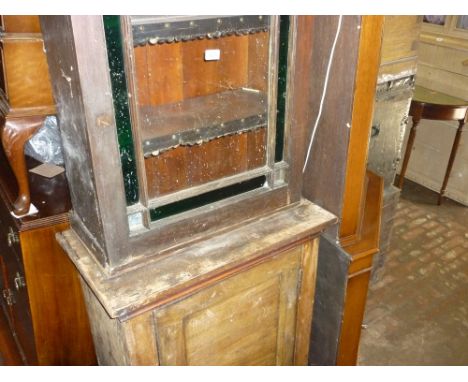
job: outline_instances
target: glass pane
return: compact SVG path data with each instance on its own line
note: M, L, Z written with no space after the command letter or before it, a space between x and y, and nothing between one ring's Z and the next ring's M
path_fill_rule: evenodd
M423 19L424 22L435 25L439 25L441 26L445 25L446 16L442 15L425 15Z
M286 106L286 95L288 56L289 28L289 16L284 15L280 17L280 44L279 48L278 71L277 107L276 136L275 157L275 161L279 162L283 159L284 137L285 112Z
M458 16L457 27L459 29L468 29L468 16L464 15L466 16Z
M138 123L144 157L149 197L153 198L245 172L265 165L267 136L270 29L270 16L131 16L133 36L136 90L135 98Z
M120 16L103 16L105 35L106 40L111 81L113 96L115 116L118 138L121 161L127 205L129 206L138 202L139 198L139 187L136 166L134 146L132 135L126 77L124 66L124 62L123 47L120 20Z
M261 176L249 180L204 193L187 199L182 200L159 207L150 210L151 221L156 221L171 216L218 201L259 188L265 185L266 181L266 176Z

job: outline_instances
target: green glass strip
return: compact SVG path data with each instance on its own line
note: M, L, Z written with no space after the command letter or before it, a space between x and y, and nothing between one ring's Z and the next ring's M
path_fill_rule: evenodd
M150 210L150 215L151 221L155 221L174 215L215 202L262 187L266 182L266 176L261 176L252 179L202 194Z
M280 27L278 67L277 101L276 137L275 157L275 161L278 162L282 161L283 157L284 143L284 132L285 118L287 77L288 55L289 29L290 23L290 16L280 16Z
M131 205L139 201L139 189L136 166L134 144L132 135L127 86L125 69L120 21L120 16L103 16L105 35L107 46L108 57L115 113L115 117L119 146L126 198L127 205Z

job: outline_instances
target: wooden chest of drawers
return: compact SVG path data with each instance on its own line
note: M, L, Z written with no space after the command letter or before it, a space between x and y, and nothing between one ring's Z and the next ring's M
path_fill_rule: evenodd
M9 329L16 339L16 344L24 364L35 365L95 365L95 355L86 312L76 270L56 241L55 234L69 228L68 213L70 206L67 184L64 173L50 180L33 174L30 175L33 202L39 209L38 215L16 219L10 213L16 190L16 184L2 152L0 152L0 274L1 304L7 318Z
M55 114L55 103L52 95L47 63L46 59L38 16L13 16L0 16L0 129L2 145L7 158L18 184L17 195L16 199L13 203L13 209L17 215L23 215L28 213L30 205L30 192L24 154L24 144L39 130L47 116Z

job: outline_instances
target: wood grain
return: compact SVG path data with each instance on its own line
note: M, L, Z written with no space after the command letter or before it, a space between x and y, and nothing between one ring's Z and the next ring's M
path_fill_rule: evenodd
M39 16L35 15L3 15L2 18L4 28L6 33L41 33L41 29L39 20Z
M318 257L319 239L314 240L304 244L302 258L302 276L298 301L296 329L296 336L294 356L294 365L305 366L308 364L309 349L311 328L312 324L311 315L313 311L315 293Z
M236 275L166 308L158 310L156 315L162 365L291 365L293 360L294 334L297 298L297 286L299 282L299 270L301 266L302 248L300 246L279 256L273 260Z
M52 94L50 80L47 63L42 41L14 40L3 40L3 47L4 67L6 79L6 90L10 107L13 109L32 107L54 107L55 103Z
M96 362L89 324L77 272L72 263L55 240L55 233L60 232L69 227L66 223L50 227L38 229L21 233L21 244L30 304L31 314L34 329L39 365L92 365Z
M153 46L148 45L145 47L136 49L146 49L147 55L147 67L141 67L142 71L147 71L147 78L146 85L149 95L149 104L153 106L167 103L171 103L179 101L183 99L183 86L184 82L183 77L183 66L181 54L181 44L165 44L161 45ZM141 78L140 69L137 65L136 70L137 75Z
M380 62L380 49L383 21L383 16L364 16L362 20L356 78L350 136L343 201L343 207L342 222L340 226L340 240L346 240L350 237L356 239L359 232L359 227L362 218L364 185L369 141L372 119L377 76Z
M137 77L138 101L140 106L165 104L242 87L252 87L265 90L266 85L268 58L268 43L269 35L266 31L252 35L246 36L228 36L212 40L196 40L182 43L149 45L135 47L135 72ZM220 49L222 58L218 61L204 61L204 53L206 49Z
M161 256L148 255L144 260L117 277L109 278L92 259L92 255L84 246L73 231L65 231L58 236L59 243L65 248L85 279L111 316L123 319L150 310L186 295L202 287L208 287L225 275L230 270L245 264L251 265L264 261L276 253L307 237L315 236L335 220L334 216L304 200L302 203L253 220L211 237L205 237L203 241L196 241Z
M152 156L145 159L145 163L148 185L148 194L152 198L191 187L256 168L260 167L265 164L266 151L265 142L266 129L262 128L257 130L215 139L201 145L185 146L180 146L174 149L168 150L156 156Z
M129 363L131 365L145 366L154 365L159 365L159 358L156 340L154 324L153 312L148 312L122 323Z
M0 306L0 366L19 366L23 365L22 359L13 336L9 328L8 323L1 305ZM1 257L0 260L1 263Z
M99 365L112 365L116 366L129 364L128 359L127 349L124 341L123 330L122 326L117 319L111 319L106 312L89 287L81 280L85 300L88 313L91 318L90 322L93 339L96 344L96 352L97 360Z
M356 364L361 331L361 327L367 298L369 278L370 278L370 270L366 272L352 277L348 280L341 332L339 343L339 350L337 358L337 365L344 366L352 366Z
M383 179L367 170L366 177L368 179L367 184L366 196L363 213L363 218L359 240L344 248L351 256L351 262L348 272L348 281L346 289L346 293L337 359L337 365L356 365L362 323L367 297L368 284L372 268L372 256L378 252L379 248L380 228L383 197Z
M358 27L361 21L361 16L345 16L342 20L341 33L337 43L327 93L327 101L324 105L320 123L317 129L309 160L303 175L303 196L338 216L342 215L342 202L345 185L346 164L349 142L349 130L347 126L352 117L353 97L356 83L355 79L358 54L358 44L360 33ZM337 26L338 16L314 17L311 37L311 64L307 73L308 83L310 90L310 97L308 104L312 118L316 118L319 112L319 102L324 84L327 60L323 58L329 56ZM308 124L306 140L311 138L313 124ZM331 231L337 231L339 227L331 227ZM338 233L334 232L330 235L337 237Z

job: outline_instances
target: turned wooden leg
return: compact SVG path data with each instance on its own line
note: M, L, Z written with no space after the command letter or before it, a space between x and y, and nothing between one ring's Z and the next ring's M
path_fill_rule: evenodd
M441 205L443 196L446 190L446 188L450 175L456 156L464 124L465 124L464 120L459 120L459 126L457 130L455 138L453 143L451 152L446 170L445 175L441 189L439 193L438 201L438 205Z
M30 206L30 194L28 176L24 152L24 145L44 123L45 116L30 116L32 117L10 118L7 117L2 133L2 143L5 153L16 178L18 185L18 196L13 205L15 214L20 215L26 214L29 210Z
M418 125L420 121L421 120L414 117L413 116L413 121L408 140L403 161L402 167L400 173L398 184L396 186L401 189L403 185L404 179L408 164L410 158L416 135L416 130Z

